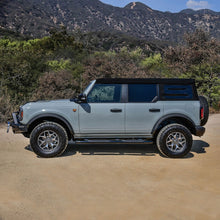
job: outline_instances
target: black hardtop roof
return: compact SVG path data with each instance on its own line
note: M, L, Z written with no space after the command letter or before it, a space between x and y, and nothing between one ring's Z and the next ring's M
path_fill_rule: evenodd
M195 82L195 80L193 79L187 79L169 78L98 78L100 79L96 79L96 83L99 84L194 84Z

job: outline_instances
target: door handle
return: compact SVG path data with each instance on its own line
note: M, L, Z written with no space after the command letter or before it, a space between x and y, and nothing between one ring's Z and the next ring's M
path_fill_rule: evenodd
M160 109L153 108L148 110L151 112L160 112Z
M110 111L115 113L120 112L122 112L122 109L111 109Z

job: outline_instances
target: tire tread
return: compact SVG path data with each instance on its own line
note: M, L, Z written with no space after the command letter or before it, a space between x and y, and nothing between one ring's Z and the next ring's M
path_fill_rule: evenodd
M176 158L183 157L187 154L188 154L191 149L192 143L192 136L188 128L187 128L181 124L173 123L168 125L167 125L161 129L156 138L156 144L160 153L166 157ZM161 141L163 138L163 137L172 127L178 129L176 128L180 128L182 129L188 134L190 139L189 140L191 146L183 153L180 155L169 155L165 154L163 150L161 145Z
M48 122L44 122L36 126L32 131L30 135L30 143L31 147L33 150L38 156L47 158L59 156L63 154L66 149L68 145L68 136L66 130L59 124L54 122L46 121ZM39 151L33 146L34 142L33 144L33 137L37 132L45 127L46 126L50 126L54 127L55 126L62 130L63 134L64 132L65 140L66 140L63 149L62 147L60 153L59 151L54 154L55 153L51 154L43 154Z

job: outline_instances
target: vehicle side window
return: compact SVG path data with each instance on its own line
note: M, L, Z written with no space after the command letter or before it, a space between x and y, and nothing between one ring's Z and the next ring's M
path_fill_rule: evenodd
M189 100L194 98L194 94L193 90L192 85L165 85L164 84L163 89L162 99L169 100Z
M87 98L87 101L90 103L112 103L112 102L116 103L120 102L121 92L121 85L119 84L96 84L93 88L89 94Z
M128 84L128 102L151 102L157 95L157 85L155 84Z

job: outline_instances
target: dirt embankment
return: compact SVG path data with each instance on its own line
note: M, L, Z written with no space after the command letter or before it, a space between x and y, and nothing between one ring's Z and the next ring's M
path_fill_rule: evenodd
M191 153L185 159L169 159L160 156L155 146L149 145L78 145L70 144L62 157L47 159L38 158L29 148L29 140L20 135L7 134L5 127L0 127L0 219L12 220L39 219L80 219L84 220L111 219L184 219L220 219L220 165L219 161L220 155L220 114L212 115L206 127L206 134L201 138L195 137Z

